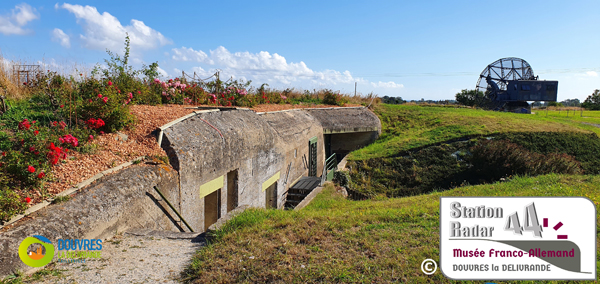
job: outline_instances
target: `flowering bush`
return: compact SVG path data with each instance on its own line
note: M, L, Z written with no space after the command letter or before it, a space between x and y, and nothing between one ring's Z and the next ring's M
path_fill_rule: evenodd
M83 120L87 124L89 128L96 130L109 131L117 131L130 125L135 121L129 110L129 104L123 103L134 98L133 94L129 95L130 92L126 93L120 89L119 85L110 81L102 81L94 79L89 79L81 86L80 95L82 98L78 107L78 117Z
M56 165L59 161L61 159L66 159L67 155L67 149L64 149L60 147L55 146L54 143L51 142L49 147L47 148L50 150L47 155L50 163L52 165Z
M27 120L29 119L25 119L19 123L18 128L20 130L29 130L31 126L30 122Z
M168 80L168 82L162 81L156 78L152 83L152 89L156 92L161 93L162 103L177 104L182 104L185 98L189 99L189 97L183 95L188 85L182 82L177 78Z
M68 134L60 138L59 139L60 143L64 143L69 144L73 147L77 147L78 145L78 139L71 135L72 134Z
M86 121L85 122L90 129L98 129L104 126L105 124L103 120L101 119L100 119L91 118Z

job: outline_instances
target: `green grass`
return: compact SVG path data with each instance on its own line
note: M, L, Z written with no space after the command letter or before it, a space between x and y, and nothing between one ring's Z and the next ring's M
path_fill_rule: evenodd
M556 132L573 131L600 134L600 128L581 123L585 122L600 125L600 111L584 111L582 117L572 115L567 118L564 110L560 115L550 110L547 118L544 113L538 113L533 115L497 112L464 108L434 107L410 105L395 105L379 104L374 110L381 120L382 126L382 133L379 139L372 144L366 147L353 152L348 156L348 160L361 160L373 158L394 156L407 150L463 137L510 132L538 132L547 131Z
M232 283L280 282L286 283L345 282L374 283L405 282L410 283L454 283L438 272L429 277L420 270L420 263L427 257L439 261L439 196L583 196L591 199L599 210L600 200L600 175L565 175L551 174L536 177L514 177L506 182L461 187L412 197L396 198L377 197L366 201L351 201L344 198L329 185L308 207L300 211L250 209L231 220L214 235L214 239L197 253L183 276L185 281L197 283L213 282ZM534 152L547 153L558 147L573 149L573 155L584 158L591 168L597 160L589 148L597 138L565 133L572 132L600 134L600 128L582 123L600 124L600 112L584 111L582 117L549 111L547 117L541 113L531 115L494 112L462 108L428 107L409 105L380 105L374 108L382 123L383 131L379 140L367 147L351 153L349 158L352 162L367 165L364 172L368 180L382 170L380 166L364 164L368 160L385 159L396 157L408 151L440 143L442 147L451 147L441 142L493 134L509 136ZM577 141L594 140L581 147L571 145ZM547 140L532 144L532 139ZM481 283L470 281L461 281L461 283ZM533 281L523 281L519 283L536 283Z
M590 198L598 208L600 200L600 176L570 175L549 175L534 177L517 177L507 182L465 187L420 196L392 199L380 198L376 200L350 201L337 194L332 187L328 187L307 207L300 211L290 211L255 209L248 210L226 224L221 230L216 232L213 242L199 251L186 272L186 280L195 283L279 282L286 283L343 282L378 283L399 282L422 283L451 283L439 271L430 277L420 271L420 263L427 257L439 261L439 196L584 196ZM478 283L482 282L462 281L459 283Z
M0 284L11 284L32 283L37 283L45 280L50 277L53 277L53 279L59 279L63 277L64 270L58 269L55 266L55 264L51 264L43 269L36 272L28 276L20 274L13 275L3 278L5 279L0 279Z

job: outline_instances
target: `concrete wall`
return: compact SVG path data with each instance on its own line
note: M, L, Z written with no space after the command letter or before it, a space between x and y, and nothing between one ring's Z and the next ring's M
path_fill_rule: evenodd
M322 108L306 109L307 113L314 117L321 122L325 134L339 133L368 132L377 131L377 136L381 134L381 123L378 117L374 113L363 107L358 107L356 108Z
M315 135L318 139L318 171L322 171L322 165L324 160L322 127L317 119L302 111L283 112L259 114L248 110L231 110L199 114L172 126L164 131L162 146L167 152L172 164L180 173L181 197L179 204L182 209L181 213L188 223L196 230L201 231L210 224L206 224L206 208L215 208L209 202L216 202L211 198L206 198L205 194L221 188L220 212L223 217L227 211L227 205L231 198L236 198L238 206L245 205L252 207L266 207L266 188L276 181L277 208L281 208L284 204L283 195L290 183L307 173L308 151L308 140ZM237 186L238 198L227 196L228 172L237 171L238 179ZM217 180L217 185L202 193L202 187L222 177L223 181Z
M289 186L300 177L308 175L309 149L309 139L317 136L317 176L321 175L325 158L324 133L335 133L355 140L359 144L354 145L352 141L336 141L336 147L352 150L365 145L375 140L381 132L381 123L375 114L365 108L334 108L328 109L293 110L258 114L252 111L242 109L201 113L173 125L163 131L162 146L166 151L173 166L180 174L180 198L179 203L183 216L195 230L202 231L213 223L216 215L224 216L233 199L237 200L237 206L267 207L267 200L272 200L268 193L275 191L277 208L281 208L285 202L285 194ZM237 190L232 190L231 180L227 175L237 170ZM212 193L220 189L220 199L216 199ZM228 193L237 192L237 196L228 196Z
M46 237L56 246L58 239L105 239L117 233L132 228L144 228L162 230L178 231L179 221L177 217L155 191L152 186L157 186L170 201L179 199L178 182L178 174L167 166L146 166L139 165L126 168L114 174L104 177L76 194L70 201L55 205L51 205L32 214L32 219L24 220L10 228L4 228L0 235L0 276L12 274L18 269L26 272L35 270L22 262L18 255L18 246L27 237L34 235L40 235Z

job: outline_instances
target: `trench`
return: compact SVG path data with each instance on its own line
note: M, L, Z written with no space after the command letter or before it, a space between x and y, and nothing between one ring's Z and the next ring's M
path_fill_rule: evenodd
M500 133L484 136L470 136L430 145L406 151L399 155L388 157L349 161L347 166L350 170L351 188L371 196L383 194L389 197L411 196L468 185L474 185L507 180L516 175L527 175L532 176L551 173L578 174L596 174L600 172L600 155L596 149L600 149L600 138L592 133L564 132L516 132L512 133Z

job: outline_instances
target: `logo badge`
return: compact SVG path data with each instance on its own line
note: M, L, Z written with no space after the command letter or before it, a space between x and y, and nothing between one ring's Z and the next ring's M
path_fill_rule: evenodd
M594 204L588 199L580 197L442 197L440 201L440 269L446 277L456 280L483 280L487 279L506 280L596 280L596 212Z
M41 267L46 265L50 263L54 256L55 251L54 247L50 241L46 238L42 236L38 235L34 235L23 240L19 246L18 251L19 256L22 261L27 265L31 267ZM28 252L29 247L34 244L38 244L37 249L34 251ZM43 252L42 247L45 249L45 253Z

